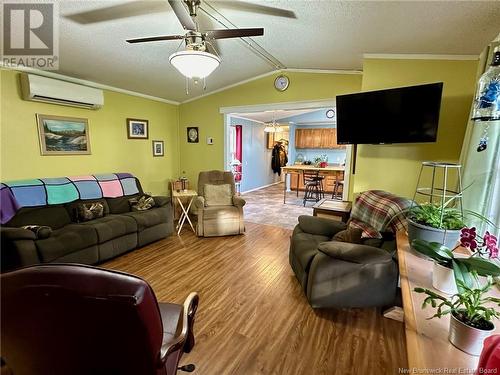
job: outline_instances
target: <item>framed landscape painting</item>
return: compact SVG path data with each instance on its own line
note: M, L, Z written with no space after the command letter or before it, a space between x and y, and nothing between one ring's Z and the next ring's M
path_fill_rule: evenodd
M129 139L148 139L148 120L144 120L138 119L127 118L127 135Z
M40 145L42 155L64 155L91 154L89 134L88 120L83 118L76 118L37 114L36 116L38 125Z

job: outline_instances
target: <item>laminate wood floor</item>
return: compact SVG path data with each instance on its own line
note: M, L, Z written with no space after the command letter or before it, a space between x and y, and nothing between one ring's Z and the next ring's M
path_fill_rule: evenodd
M182 303L190 291L197 291L201 298L195 326L196 344L192 352L182 358L181 364L194 363L197 367L193 374L206 375L241 374L325 375L340 374L398 374L398 368L407 366L403 324L383 317L378 309L313 310L309 305L288 263L288 251L290 230L273 226L247 223L247 233L240 236L212 238L197 238L191 231L183 230L181 237L173 236L122 256L103 265L107 268L128 272L144 278L151 284L159 301Z

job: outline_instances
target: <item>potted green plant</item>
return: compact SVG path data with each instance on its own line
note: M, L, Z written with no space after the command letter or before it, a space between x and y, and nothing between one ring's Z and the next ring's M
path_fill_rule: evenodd
M482 237L476 235L476 228L463 228L460 232L460 245L469 250L471 254L469 257L461 256L457 256L447 247L437 242L429 242L419 239L413 240L411 244L413 249L430 259L434 261L432 276L432 283L433 287L447 294L453 294L457 292L457 285L458 281L470 283L469 271L474 271L483 276L500 276L500 266L495 260L498 256L497 238L487 231Z
M426 204L417 205L410 208L407 213L408 231L408 237L411 244L414 239L420 239L429 242L438 242L443 244L449 248L454 248L459 238L461 229L466 226L463 220L463 216L462 211L455 208L444 205L431 203L424 203Z
M500 306L500 299L485 294L491 289L493 284L491 276L488 276L487 283L483 286L470 286L465 282L459 280L457 283L460 291L450 297L445 297L438 294L431 290L420 287L414 288L414 292L427 294L422 306L423 309L429 305L437 309L436 313L428 319L440 318L446 315L450 315L449 341L455 346L461 350L472 355L478 356L481 352L484 339L490 335L494 329L493 318L500 318L500 313L494 308ZM473 273L469 276L477 280L477 274Z

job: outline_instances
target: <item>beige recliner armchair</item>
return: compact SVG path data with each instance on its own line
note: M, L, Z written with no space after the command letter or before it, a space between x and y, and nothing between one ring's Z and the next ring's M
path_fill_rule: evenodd
M213 171L200 172L198 179L198 194L193 203L198 218L197 227L197 235L206 237L215 236L235 235L244 233L243 207L245 204L245 200L235 195L235 186L234 177L231 172L212 170Z

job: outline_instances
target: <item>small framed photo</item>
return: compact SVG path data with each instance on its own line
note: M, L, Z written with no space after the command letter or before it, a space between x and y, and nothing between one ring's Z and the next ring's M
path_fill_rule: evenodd
M148 120L144 120L138 119L127 118L127 135L129 139L148 139L149 136L148 131Z
M164 141L158 140L153 140L152 142L153 152L153 156L155 157L164 156Z
M187 139L188 143L199 143L199 134L198 127L187 127Z

